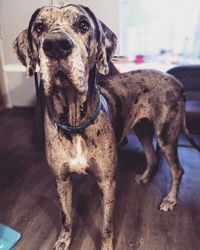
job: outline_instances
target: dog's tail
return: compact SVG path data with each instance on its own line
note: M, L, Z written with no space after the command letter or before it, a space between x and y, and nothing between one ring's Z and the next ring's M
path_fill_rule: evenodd
M199 152L200 150L200 145L197 144L192 137L187 127L186 120L186 112L184 115L183 122L183 126L182 126L184 133L186 137L193 147L195 147Z

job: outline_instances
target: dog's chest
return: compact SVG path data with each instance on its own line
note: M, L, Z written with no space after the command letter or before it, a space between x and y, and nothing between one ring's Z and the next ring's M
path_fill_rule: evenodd
M70 172L75 172L80 174L83 173L85 174L85 171L88 166L87 159L87 149L84 142L80 136L75 136L77 137L73 138L72 144L70 148L69 149L70 153L70 157L68 159L68 164Z
M50 166L52 166L54 172L57 174L61 171L72 173L82 174L86 174L86 170L88 166L88 150L82 137L78 135L74 136L72 140L71 141L67 140L64 136L59 135L51 139L49 135L48 143L49 142L46 149L47 158Z

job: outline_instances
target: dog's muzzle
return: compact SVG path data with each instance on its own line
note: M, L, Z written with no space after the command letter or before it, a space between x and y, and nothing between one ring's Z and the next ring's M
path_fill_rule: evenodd
M73 44L69 37L64 33L60 32L53 32L48 34L47 35L43 43L43 49L46 56L53 59L57 59L58 60L66 57L71 53L73 46Z

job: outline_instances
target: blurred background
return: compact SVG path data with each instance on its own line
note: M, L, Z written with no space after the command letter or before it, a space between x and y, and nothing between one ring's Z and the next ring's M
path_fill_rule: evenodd
M174 65L187 64L199 64L200 58L200 4L199 0L120 0L103 0L99 1L89 0L36 0L32 1L28 0L0 0L0 110L2 107L25 106L33 106L35 102L35 90L33 78L27 80L24 72L25 68L20 65L13 53L12 46L13 41L23 29L27 28L31 16L34 11L41 6L53 4L58 5L63 5L71 3L84 5L89 7L108 27L115 32L118 38L118 47L116 53L115 64L120 72L128 71L138 68L155 68L164 71L166 71Z
M166 1L158 0L120 0L120 53L126 56L131 60L158 61L162 63L173 63L177 64L182 63L197 63L200 59L200 4L199 0L170 0Z

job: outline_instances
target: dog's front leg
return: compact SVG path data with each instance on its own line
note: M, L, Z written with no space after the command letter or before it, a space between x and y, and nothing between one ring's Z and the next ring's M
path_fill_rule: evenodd
M114 180L112 179L104 179L103 177L103 180L99 182L98 183L102 194L103 204L103 221L102 240L102 246L101 250L113 250L113 211L115 199L115 193L116 185Z
M62 228L59 236L55 244L54 249L57 250L68 250L70 245L71 240L72 226L72 184L71 177L67 177L67 179L65 180L58 179L56 182L57 184L57 190L59 197L61 205L62 213Z

